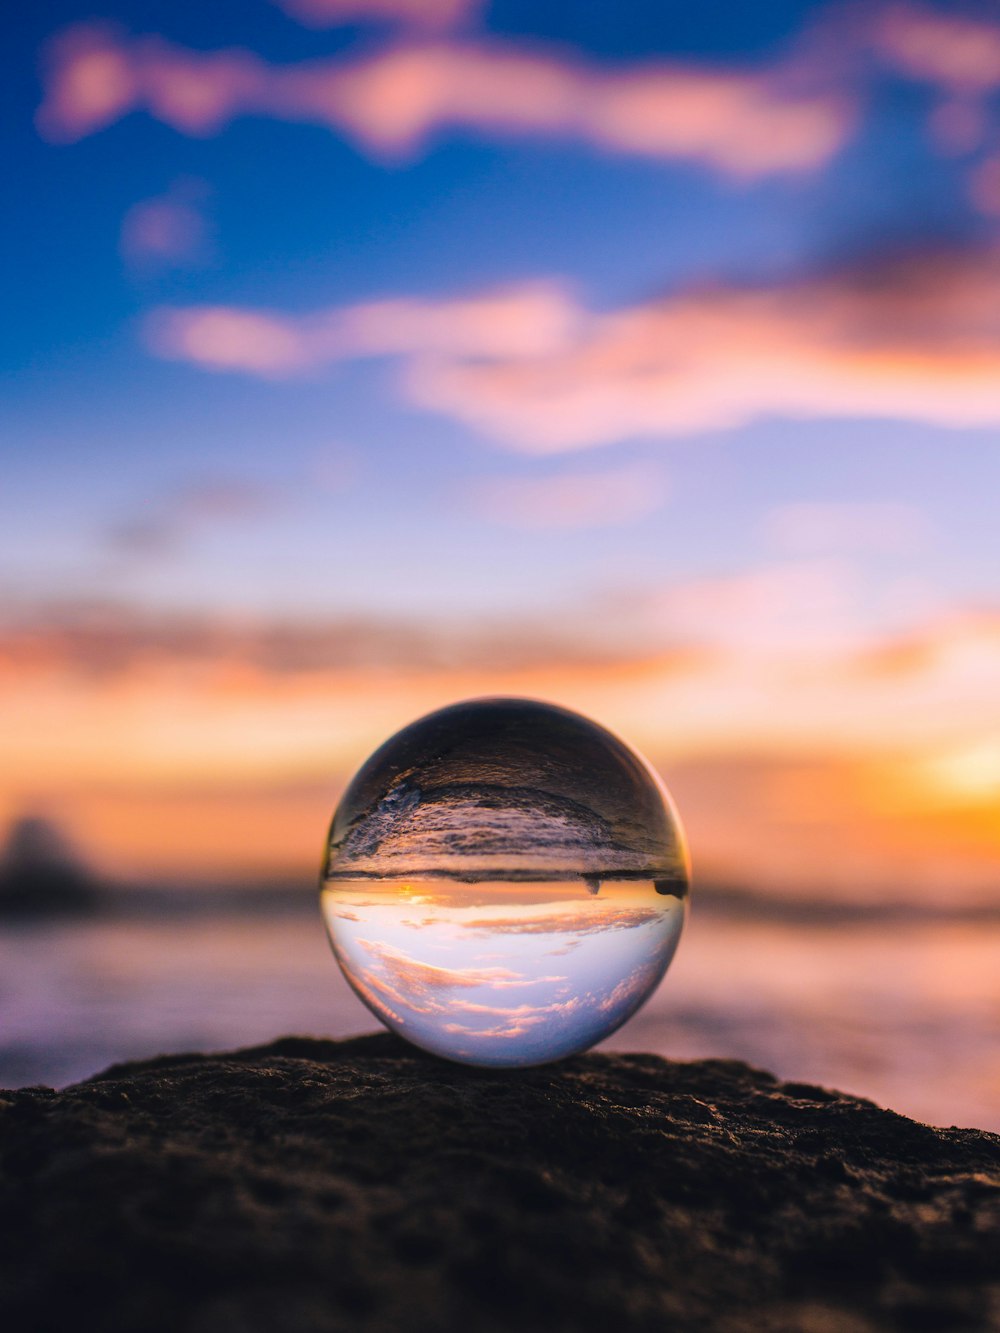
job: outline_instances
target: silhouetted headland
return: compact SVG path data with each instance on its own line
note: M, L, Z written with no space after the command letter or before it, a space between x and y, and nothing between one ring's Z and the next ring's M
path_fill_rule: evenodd
M195 1333L215 1327L249 1333L397 1333L401 1329L462 1333L712 1330L718 1333L870 1333L874 1330L996 1328L1000 1309L995 1246L1000 1213L1000 1138L981 1131L932 1129L850 1096L775 1078L734 1061L669 1062L652 1056L591 1054L526 1072L491 1072L442 1063L387 1035L339 1043L292 1038L223 1056L179 1055L119 1067L59 1094L42 1088L0 1095L0 1325L14 1329L100 1328L103 1333Z
M97 905L97 888L89 873L72 851L65 839L49 821L37 816L24 816L12 823L5 846L0 855L0 917L45 917L89 913Z

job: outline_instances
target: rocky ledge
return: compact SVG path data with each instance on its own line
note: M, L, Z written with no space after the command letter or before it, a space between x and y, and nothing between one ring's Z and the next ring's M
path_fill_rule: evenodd
M220 1056L185 1055L121 1066L63 1093L40 1089L0 1094L0 1328L35 1333L325 1333L326 1329L421 1333L593 1330L862 1333L886 1329L952 1330L1000 1328L1000 1138L981 1131L927 1128L857 1098L776 1079L734 1061L673 1063L649 1056L587 1055L551 1067L511 1073L472 1070L431 1060L387 1035L339 1043L294 1039Z

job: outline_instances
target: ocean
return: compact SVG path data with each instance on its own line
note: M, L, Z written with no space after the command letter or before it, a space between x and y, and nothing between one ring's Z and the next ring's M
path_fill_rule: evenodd
M646 1051L684 1060L713 1057L742 1059L787 1079L836 1087L931 1124L1000 1129L1000 918L913 912L812 914L717 900L700 907L696 893L693 912L668 975L646 1007L602 1045L604 1049ZM379 1025L344 982L331 955L316 902L300 896L197 900L191 893L145 901L138 894L129 905L84 918L0 923L0 1086L68 1085L115 1063L169 1052L226 1050L292 1033L337 1038L374 1030Z

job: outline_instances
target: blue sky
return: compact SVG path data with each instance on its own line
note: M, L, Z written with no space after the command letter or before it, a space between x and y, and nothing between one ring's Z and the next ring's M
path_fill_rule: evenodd
M701 163L634 157L542 135L521 138L442 128L402 160L381 160L324 128L247 117L199 138L135 113L75 143L47 143L35 130L40 52L61 28L93 17L74 4L48 5L24 19L10 58L14 108L5 134L16 190L2 223L9 273L4 421L12 511L4 546L13 592L29 598L103 593L159 603L383 611L498 612L585 596L589 586L725 572L761 555L755 520L770 505L801 500L885 501L900 498L933 509L939 544L926 552L955 595L980 588L984 553L978 498L998 481L993 429L952 431L886 423L756 421L735 429L609 442L587 454L543 460L516 454L470 428L405 403L391 361L360 362L275 384L156 360L142 343L142 321L152 307L219 304L299 313L397 295L445 298L557 275L591 311L626 307L696 283L767 283L896 244L983 238L994 225L963 203L954 183L968 164L931 153L921 124L934 90L885 73L864 88L865 116L832 160L803 171L737 181ZM466 26L563 57L622 67L655 59L756 68L771 64L839 10L810 4L678 6L494 4ZM526 533L472 519L462 510L466 484L606 467L626 459L653 460L670 484L665 506L626 525ZM391 23L308 29L262 0L238 5L152 7L110 3L100 11L126 36L154 32L195 51L243 45L277 63L377 50L397 36ZM228 481L274 493L253 517L201 525L169 553L135 562L106 559L104 535L186 487ZM191 191L204 235L190 253L130 260L121 253L123 221L144 200L184 198Z
M74 788L77 759L99 743L87 652L154 718L168 688L143 676L153 655L179 681L190 662L251 656L290 622L331 634L331 672L342 641L375 673L368 704L339 676L324 685L343 709L315 725L365 736L456 689L527 689L494 655L497 642L552 671L534 683L628 729L655 752L717 753L730 718L733 754L768 736L787 748L782 706L814 746L951 748L976 800L1000 787L1000 725L977 670L995 645L1000 399L1000 24L992 5L517 3L427 0L421 24L406 19L406 0L245 0L241 3L85 6L65 0L19 13L8 46L2 136L10 190L0 221L6 316L0 334L4 520L0 533L3 646L17 677L10 708L48 707L78 739L0 794L4 809ZM872 688L851 713L851 653L889 654L909 643L947 674L910 681L920 734ZM635 692L583 675L590 654L621 663L709 652L719 679ZM123 726L116 781L152 792L171 745ZM480 674L422 685L406 663L412 629L429 645ZM286 664L258 685L270 746L284 723ZM315 754L289 743L283 773L313 773ZM967 715L980 690L989 759ZM838 682L838 697L802 694L808 679ZM198 714L196 680L183 708Z

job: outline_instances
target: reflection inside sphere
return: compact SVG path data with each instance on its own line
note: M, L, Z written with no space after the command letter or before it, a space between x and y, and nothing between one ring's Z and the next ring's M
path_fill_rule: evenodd
M684 919L683 900L674 893L659 894L651 881L610 881L593 890L583 882L465 883L457 881L332 881L323 889L323 911L339 962L356 992L387 1025L424 1048L455 1059L486 1065L535 1064L591 1046L630 1017L658 984L673 955Z
M322 885L321 905L334 952L352 988L387 1026L430 1052L470 1063L499 1066L537 1064L587 1048L619 1027L652 993L672 959L685 919L688 872L682 836L667 794L644 762L617 737L577 714L532 700L476 700L441 710L405 728L373 755L352 781L334 817Z

